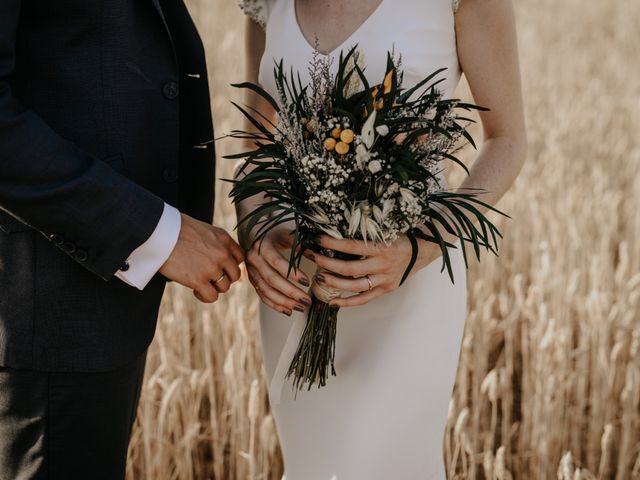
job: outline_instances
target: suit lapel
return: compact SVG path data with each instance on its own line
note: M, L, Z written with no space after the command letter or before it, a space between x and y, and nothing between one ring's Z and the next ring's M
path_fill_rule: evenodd
M160 0L151 0L162 21L166 31L170 38L171 40L171 33L168 25L166 21L162 7L160 3Z

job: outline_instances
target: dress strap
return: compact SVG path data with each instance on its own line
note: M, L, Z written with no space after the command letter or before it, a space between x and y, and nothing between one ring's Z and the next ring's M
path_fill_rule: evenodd
M244 12L248 16L263 27L266 27L270 12L275 0L238 0L238 5Z
M456 13L458 10L460 3L461 0L452 0L452 4L454 13Z

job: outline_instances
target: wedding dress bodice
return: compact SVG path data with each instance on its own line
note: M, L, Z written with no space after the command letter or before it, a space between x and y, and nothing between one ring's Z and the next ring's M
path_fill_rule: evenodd
M247 15L251 17L257 22L263 26L266 25L272 5L275 3L275 0L239 0L238 3L240 7ZM459 7L460 0L452 0L451 5L455 13Z
M337 60L341 51L345 52L357 45L360 52L364 54L365 74L372 85L381 82L386 72L387 51L401 57L405 89L410 87L440 68L446 68L439 78L446 79L438 86L446 97L450 97L459 81L461 73L458 61L454 20L455 5L449 0L383 0L373 13L339 46L327 55L335 58L332 66L337 69ZM284 59L285 71L299 72L304 83L308 82L308 67L315 50L301 31L297 18L294 0L260 0L253 3L254 17L266 25L266 45L260 68L260 83L272 95L276 94L273 73L275 62Z

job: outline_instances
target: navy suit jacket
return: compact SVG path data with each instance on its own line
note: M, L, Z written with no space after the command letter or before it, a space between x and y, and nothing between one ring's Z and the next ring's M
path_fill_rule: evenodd
M202 42L182 0L0 0L0 366L52 371L103 371L127 363L144 350L152 339L165 280L158 274L142 293L113 277L133 250L146 241L158 223L166 202L203 221L212 221L215 156L205 57Z

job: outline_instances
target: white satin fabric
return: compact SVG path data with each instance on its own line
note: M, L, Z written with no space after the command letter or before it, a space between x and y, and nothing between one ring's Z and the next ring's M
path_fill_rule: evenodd
M440 273L440 260L418 272L399 289L365 306L341 310L339 316L336 356L337 377L331 377L326 388L298 393L296 399L290 383L284 376L304 326L306 314L296 313L290 318L261 306L261 323L265 365L270 385L270 396L285 460L286 480L441 480L445 478L442 443L448 408L454 382L465 320L466 302L466 272L460 250L451 253L456 281L453 285L446 273ZM364 55L367 75L371 82L380 83L385 75L387 50L402 55L405 86L411 86L437 69L447 67L441 89L450 97L460 78L456 47L452 0L383 0L377 10L331 56L358 44ZM275 60L283 59L287 72L291 66L307 81L307 67L314 51L298 27L293 0L275 0L271 7L266 29L266 49L261 65L260 82L272 95L276 94L272 73ZM302 266L311 277L314 269L308 262Z

